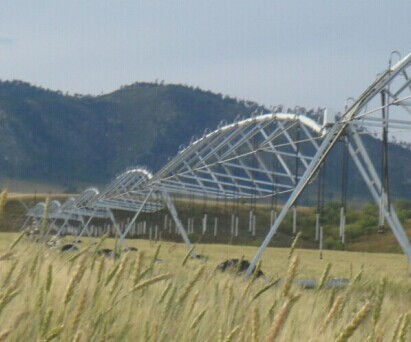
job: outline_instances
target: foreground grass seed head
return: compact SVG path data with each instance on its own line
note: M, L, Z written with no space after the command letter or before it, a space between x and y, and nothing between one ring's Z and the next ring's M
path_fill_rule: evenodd
M215 272L215 268L229 248L241 255L246 253L236 247L198 247L213 251L208 262L188 258L186 249L178 247L160 257L160 245L153 246L140 240L138 254L123 254L117 261L98 255L95 250L97 245L84 246L82 250L68 259L55 251L21 237L10 255L0 260L0 340L79 341L119 340L194 341L212 340L231 341L331 341L362 341L371 336L376 339L392 337L396 341L408 341L410 337L410 314L411 294L407 292L409 279L391 277L389 282L376 276L365 264L348 288L329 290L326 285L331 273L350 274L350 267L343 270L337 260L318 261L313 273L306 271L309 252L294 249L291 254L286 250L276 251L277 257L263 261L266 279L255 278L245 279L232 273ZM296 285L296 280L309 274L319 283L315 291L303 290ZM0 244L0 256L9 253L10 242L20 237L15 235ZM361 266L353 262L353 266L358 270ZM112 243L105 236L104 243Z

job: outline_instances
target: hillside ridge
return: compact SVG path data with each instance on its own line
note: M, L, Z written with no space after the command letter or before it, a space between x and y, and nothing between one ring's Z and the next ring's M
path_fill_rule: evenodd
M181 145L187 145L193 136L200 137L206 128L215 129L223 119L231 123L237 116L248 117L254 112L268 110L254 102L237 99L197 88L174 84L138 82L120 88L110 93L96 96L76 94L72 95L37 87L23 81L0 81L0 178L9 178L58 184L67 192L78 192L88 184L105 184L128 167L135 165L143 165L155 172L176 154ZM411 164L403 161L411 159L411 151L393 143L390 148L390 161L392 165L401 164L401 168L391 167L392 191L399 197L410 197L408 189L410 184ZM359 176L351 165L349 197L362 197L367 192ZM339 186L331 170L328 174L327 182L331 185L327 191L330 198L338 198ZM327 166L330 170L341 168L340 149L336 148L330 156ZM322 109L306 109L298 106L298 111L320 122ZM365 136L364 141L372 151L380 152L380 140Z

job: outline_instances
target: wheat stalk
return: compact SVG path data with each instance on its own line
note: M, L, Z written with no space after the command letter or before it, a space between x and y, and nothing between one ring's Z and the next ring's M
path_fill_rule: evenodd
M228 333L224 340L224 342L231 342L234 337L234 336L240 329L240 325L238 325L232 329L231 332Z
M345 298L345 294L341 294L343 295L338 296L336 300L334 302L328 314L321 327L320 328L320 332L324 332L327 327L329 324L337 314L341 305L343 302Z
M105 287L109 284L114 277L118 270L120 266L119 262L118 264L117 262L112 268L108 275L107 276L105 281L104 284Z
M10 329L8 329L0 333L0 342L6 341L9 336L12 332L12 330Z
M144 255L144 253L139 251L137 259L137 263L134 275L133 282L133 286L136 286L139 281L141 277L141 272Z
M144 335L142 341L149 341L149 323L148 320L145 324L144 329Z
M44 341L44 342L48 342L51 341L59 336L62 332L63 331L64 325L60 325L60 326L54 328L45 336Z
M262 260L260 259L257 264L253 271L251 280L253 281L257 278L260 271L262 267Z
M351 292L352 288L360 281L363 273L363 268L362 266L360 270L355 277L350 283L347 289L347 293Z
M278 302L277 298L272 304L269 309L267 316L271 321L273 318L274 311L277 306Z
M63 265L64 266L68 263L72 263L77 259L84 255L86 252L90 250L91 246L88 246L76 254L73 255L68 258L67 259Z
M377 333L374 339L375 342L382 342L384 338L385 332L385 330L383 329L379 331L378 334Z
M220 301L219 287L217 282L215 282L214 285L214 300L217 305Z
M364 320L365 319L372 308L372 304L368 302L368 303L364 304L362 308L358 311L354 318L351 321L341 332L338 336L336 340L336 342L344 342L348 340L354 333L356 330Z
M93 270L94 263L100 249L104 241L107 239L108 235L107 233L100 238L93 252L91 259L91 267Z
M25 311L16 316L16 317L13 323L13 330L16 331L21 322L25 321L28 316L30 316L31 312L29 311Z
M18 236L12 243L9 248L10 251L16 246L25 235L26 234L26 230L23 230Z
M255 307L253 308L252 317L252 342L257 342L259 339L259 312L257 307Z
M317 288L319 290L323 289L323 288L328 277L329 273L331 269L332 264L330 263L328 263L320 279L319 284Z
M185 256L182 262L182 266L184 266L192 253L194 251L195 247L195 245L193 245L189 250Z
M13 274L19 261L18 259L13 262L13 263L10 267L9 271L6 274L4 278L3 285L2 287L4 288L5 287L8 285Z
M40 309L43 305L44 303L43 298L44 300L43 296L44 292L42 287L39 287L39 289L36 299L36 304L37 308L39 308Z
M233 291L234 293L232 284L228 284L227 282L227 294L226 298L227 298L226 308L226 312L229 313L230 311L231 306L233 302L234 296Z
M37 253L35 258L34 259L30 269L29 275L30 273L30 277L33 277L35 275L35 271L36 271L40 256L39 257L39 253Z
M162 317L162 321L164 321L170 312L172 307L172 305L174 301L174 299L177 289L175 286L173 286L171 294L164 307L161 317Z
M100 312L97 312L99 313L94 316L97 317L92 324L91 330L87 339L88 340L90 341L93 340L93 336L95 335L98 330L98 329L102 324L104 313Z
M113 293L116 289L123 275L127 264L128 258L128 256L126 255L121 262L119 266L119 268L116 274L111 288L109 292L110 295L114 294Z
M302 234L302 233L303 232L299 231L293 241L292 245L291 245L288 257L288 259L290 259L292 258L297 244Z
M255 300L259 297L265 292L271 288L279 283L281 279L279 278L277 278L277 279L271 282L262 288L260 290L256 292L256 294L252 297L251 302Z
M374 327L376 325L380 317L382 306L383 301L384 299L386 284L386 280L387 279L383 278L380 283L377 292L375 303L373 310L372 317L374 323Z
M396 341L397 336L405 314L401 314L398 318L395 327L391 341L393 342Z
M188 312L188 316L190 316L195 306L198 299L199 293L199 291L196 291L193 296L193 298L189 306L187 307L189 307Z
M45 317L42 324L41 331L41 336L45 336L49 328L50 328L52 316L53 314L53 310L51 309L49 309L46 313Z
M164 299L171 288L172 284L170 283L168 283L161 294L157 302L157 304L161 304Z
M72 328L74 332L77 330L80 320L81 316L85 310L85 308L87 300L88 295L87 291L84 291L78 304L74 315L72 324Z
M134 258L130 261L128 269L127 276L129 279L132 275L133 270L134 271L136 264L136 258ZM129 254L129 252L126 253Z
M335 297L337 292L337 290L334 286L331 290L329 298L327 305L327 308L330 310L332 307L335 301Z
M223 330L221 326L220 327L218 331L217 341L219 342L223 342L224 336Z
M400 327L398 335L398 342L405 342L406 340L406 335L409 329L410 321L410 313L406 313L403 318L402 321L401 327Z
M74 291L76 287L80 282L84 274L86 269L85 268L84 262L82 262L77 268L77 270L74 275L69 282L66 291L64 298L64 302L63 300L64 305L67 305L70 301L74 293Z
M239 333L237 341L240 342L244 342L245 329L244 325L243 325Z
M360 270L355 277L350 283L346 291L346 294L345 299L348 299L350 294L357 283L359 283L362 277L363 273L363 265L362 265ZM342 313L344 309L347 302L347 300L345 300L342 304L340 310L340 314Z
M10 258L10 257L14 255L14 252L10 250L4 253L4 254L0 256L0 261L6 260Z
M240 312L239 308L242 303L243 305L243 302L239 300L235 299L234 300L234 304L235 302L232 312L233 312L231 320L228 325L228 327L233 327L236 321L237 314Z
M126 298L132 293L136 291L140 290L160 281L168 279L169 279L173 276L170 274L161 274L163 275L156 276L139 283L135 286L127 293L118 299L105 313L106 313L114 308L118 303Z
M11 288L9 288L5 290L5 291L0 297L0 314L4 309L20 292L19 290L15 290Z
M157 337L159 332L158 325L156 322L154 322L152 331L149 337L149 340L157 341L158 339Z
M159 244L156 249L155 254L154 254L152 259L151 262L149 269L151 270L153 269L156 262L158 258L160 252L161 244Z
M81 339L81 331L77 331L73 338L72 342L79 342Z
M97 273L97 277L96 284L100 284L103 275L105 264L105 259L103 256L100 261Z
M95 284L95 288L94 290L93 297L94 303L97 303L96 297L97 298L102 288L102 282L105 266L105 259L103 256L100 260L100 262L97 271L97 276Z
M194 276L191 280L186 286L178 297L177 300L176 304L178 305L182 303L187 296L190 291L194 286L204 272L205 268L205 266L201 266L197 271Z
M45 290L46 288L46 293L50 293L49 292L51 288L53 278L52 273L53 273L52 268L52 264L49 264L48 267L47 275L46 279L46 283Z
M20 269L20 270L13 282L11 286L11 287L16 288L17 288L23 285L24 284L23 280L26 275L27 277L27 266L25 263Z
M257 277L259 271L261 267L261 259L257 264L250 279L250 280L247 285L245 289L241 298L244 298L247 294L251 288L255 281ZM239 264L240 267L241 263L241 261ZM240 259L243 260L243 259L244 258Z
M193 320L190 326L190 329L193 330L195 329L201 320L204 316L207 310L207 308L206 308L202 310Z
M266 342L270 342L275 341L278 337L281 330L289 314L292 307L298 299L299 299L300 295L298 295L288 299L287 301L282 307L277 314L272 325L266 338Z
M292 258L287 274L286 279L285 278L282 294L283 297L287 296L291 288L292 282L293 282L296 275L299 262L299 258L298 255Z

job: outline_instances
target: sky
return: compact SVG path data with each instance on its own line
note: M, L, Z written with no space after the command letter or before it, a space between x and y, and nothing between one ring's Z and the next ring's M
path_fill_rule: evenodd
M411 52L411 0L380 1L376 0L273 0L269 1L219 0L146 0L69 0L36 1L30 0L0 0L0 80L18 79L43 87L64 92L96 95L113 91L123 85L137 82L163 80L167 83L186 84L230 96L255 101L266 106L282 104L286 106L327 107L341 111L348 97L356 97L375 79L376 75L387 67L391 51L397 50L404 55Z

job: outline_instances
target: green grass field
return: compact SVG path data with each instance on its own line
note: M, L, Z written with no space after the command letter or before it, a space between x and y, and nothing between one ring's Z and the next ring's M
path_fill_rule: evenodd
M248 232L250 204L216 203L209 201L190 201L177 198L175 202L180 219L185 226L189 218L194 219L196 232L190 235L190 241L213 244L227 244L259 246L269 230L271 206L259 204L254 208L256 216L256 233L254 237ZM384 235L378 234L378 211L375 205L368 204L351 208L347 212L346 242L345 249L355 251L401 253L401 250L394 236L388 226ZM15 232L19 230L26 218L27 208L33 207L37 202L46 200L48 194L8 194L0 220L0 232ZM339 217L340 207L338 203L328 203L322 216L322 224L324 228L324 245L326 249L338 250L342 248L339 235ZM298 207L297 229L303 232L300 247L308 249L317 249L319 244L315 240L315 208ZM290 212L284 220L274 238L269 244L273 247L289 247L292 240L292 216ZM411 202L405 201L400 201L396 204L397 212L404 226L406 232L411 240ZM155 213L144 213L140 214L138 221L147 221L147 227L163 227L165 214L169 216L168 210L164 209ZM239 215L239 237L232 236L230 232L231 222L231 216L234 211ZM118 223L124 223L135 214L117 210L115 214ZM182 236L162 230L162 240L180 242ZM208 226L206 235L201 234L202 225L201 223L205 213L208 213ZM62 203L71 195L61 194L55 195L50 199L58 200ZM214 217L218 217L218 236L213 235ZM150 237L147 231L145 238Z
M264 255L261 266L266 278L249 279L229 273L216 272L215 268L221 262L230 258L252 259L257 247L248 247L206 244L196 246L197 253L207 256L206 260L186 259L187 249L183 244L167 242L159 244L143 240L129 240L126 244L139 248L138 252L123 253L116 259L95 255L96 248L114 248L115 241L111 239L104 240L101 247L92 244L98 240L84 239L79 252L62 253L23 237L11 248L19 234L1 233L0 238L0 341L247 341L409 341L411 337L410 326L411 280L407 262L403 255L333 251L325 251L321 261L317 251L296 248L290 260L290 248L269 248ZM316 279L319 283L330 278L349 278L351 284L345 289L303 289L295 283L302 279ZM65 237L67 243L73 240L69 237Z

